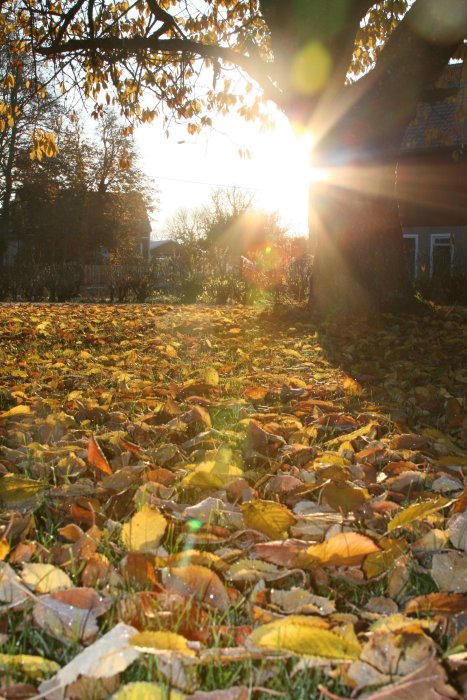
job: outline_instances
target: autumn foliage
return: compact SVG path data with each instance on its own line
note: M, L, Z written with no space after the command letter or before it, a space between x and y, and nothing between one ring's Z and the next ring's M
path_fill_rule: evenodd
M155 306L11 305L0 307L1 358L0 411L0 583L1 693L6 697L145 699L149 698L242 700L275 696L398 698L461 698L465 692L467 559L465 367L462 313L434 311L430 316L315 327L292 313L280 320L251 309Z

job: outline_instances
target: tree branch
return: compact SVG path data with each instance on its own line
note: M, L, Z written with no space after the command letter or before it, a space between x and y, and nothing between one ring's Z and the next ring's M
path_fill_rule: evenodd
M108 37L89 39L73 39L59 45L42 46L36 50L39 54L49 58L64 54L83 53L98 51L113 51L136 55L145 51L174 54L181 53L189 53L203 58L220 60L234 64L246 71L258 84L264 92L266 98L276 102L280 107L282 102L282 92L272 81L268 68L268 64L263 61L260 65L257 60L229 48L213 44L205 44L193 40L177 38L171 39L161 39L153 35L148 37L138 37L130 38Z

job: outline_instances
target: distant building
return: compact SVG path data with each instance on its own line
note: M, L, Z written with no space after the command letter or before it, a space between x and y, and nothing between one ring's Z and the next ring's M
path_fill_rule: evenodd
M175 257L180 254L180 244L172 239L162 239L158 240L151 240L149 244L149 251L151 259L168 258Z

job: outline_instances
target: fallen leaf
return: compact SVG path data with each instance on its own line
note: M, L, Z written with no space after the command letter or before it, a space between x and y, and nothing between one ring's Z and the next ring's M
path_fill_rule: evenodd
M155 683L141 681L127 684L121 688L112 696L111 700L184 700L186 696L173 689L169 691Z
M56 672L60 668L58 664L51 660L38 656L22 654L0 654L0 669L7 673L18 672L32 679L38 679L48 674Z
M449 505L451 501L443 497L438 498L414 504L401 511L388 523L387 530L389 532L399 527L402 527L416 521L421 520L426 517Z
M130 644L141 652L148 653L173 652L179 653L186 656L195 657L196 653L189 647L186 639L182 636L173 632L159 631L145 631L137 634L130 639Z
M194 467L193 471L186 475L181 482L181 485L186 488L191 488L195 487L205 489L219 489L224 487L230 483L243 476L243 471L236 466L227 464L222 461L211 460L202 462Z
M405 611L406 614L435 613L447 613L454 614L467 611L467 596L461 594L451 593L433 593L426 595L420 596L413 598L406 604Z
M273 501L261 500L257 499L241 504L241 508L245 526L261 532L273 539L287 538L289 527L294 523L296 519L292 512L284 505Z
M157 510L149 507L145 507L133 516L129 522L123 525L121 536L124 545L130 552L150 553L156 551L168 525L165 517Z
M35 508L39 505L41 494L48 488L46 484L15 474L5 474L0 480L0 499L6 508L14 510L26 510Z
M91 610L83 609L55 599L50 596L42 596L34 605L32 613L35 624L47 633L60 640L66 640L88 644L94 640L98 633L97 619L95 615Z
M303 616L290 616L261 626L255 629L248 639L249 643L256 647L292 652L298 654L334 659L354 659L358 657L361 648L356 638L347 639L336 632L327 629L327 624L322 621Z
M353 662L347 671L349 678L360 687L379 685L390 683L418 670L427 664L432 658L435 652L435 643L427 636L419 633L415 634L387 632L382 631L374 633L364 645L358 659Z
M49 593L63 589L71 588L73 583L69 576L63 571L57 567L50 564L30 563L25 563L23 566L21 577L24 582L38 593Z
M10 565L3 562L0 565L0 602L9 604L13 606L20 605L30 597L30 592L26 587Z
M296 562L297 567L306 567L318 564L325 566L354 566L362 563L365 557L380 550L373 540L365 536L355 532L343 532L331 537L320 544L312 545L298 555Z
M177 567L163 571L163 583L165 587L169 592L191 598L194 597L197 601L205 603L223 612L226 610L228 603L228 597L223 584L217 574L204 566L190 564L183 567Z
M90 465L95 467L104 473L109 475L113 474L112 469L100 446L97 441L93 435L90 436L87 449L87 458Z
M431 575L440 591L459 593L467 593L467 554L461 553L457 551L451 551L444 553L438 553L433 556L432 562Z
M18 416L27 415L31 414L31 406L27 405L20 404L8 410L0 412L0 419L5 419Z
M107 633L93 644L75 656L73 660L60 669L54 676L40 685L39 690L45 695L53 695L54 700L63 700L66 696L66 688L78 679L80 675L95 679L109 678L123 671L134 661L139 657L139 652L129 644L129 640L138 632L135 628L120 622Z

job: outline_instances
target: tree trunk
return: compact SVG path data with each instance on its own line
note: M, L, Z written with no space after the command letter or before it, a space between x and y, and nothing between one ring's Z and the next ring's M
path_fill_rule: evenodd
M310 237L315 253L310 307L318 316L354 314L362 315L376 312L398 310L409 301L410 287L404 262L402 233L395 196L396 160L384 160L373 157L368 160L322 169L322 178L312 183L310 193Z

